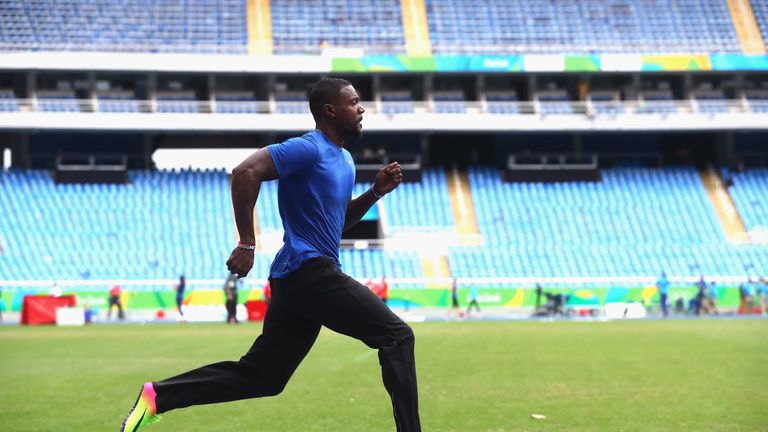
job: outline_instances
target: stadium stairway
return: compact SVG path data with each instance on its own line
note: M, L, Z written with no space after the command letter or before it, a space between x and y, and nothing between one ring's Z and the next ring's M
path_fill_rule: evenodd
M710 169L700 172L700 176L716 214L719 220L725 234L729 241L734 243L745 242L748 238L748 233L733 201L722 181L719 174L713 169L709 168Z
M403 29L405 38L407 55L414 57L426 57L432 55L432 50L428 24L426 6L424 0L401 0L401 13L403 24Z
M732 21L743 52L747 54L766 54L765 44L759 28L751 5L749 0L727 0L728 9L729 9Z
M270 0L246 0L248 44L248 55L273 55L273 50L272 19Z
M422 252L420 258L424 277L430 279L446 279L451 277L450 269L447 256L442 254L431 255ZM431 281L426 284L426 288L438 289L442 289L446 288L446 283L439 281Z
M468 177L466 172L460 172L454 167L448 182L447 181L450 196L452 213L454 218L457 232L459 235L461 245L475 245L479 243L480 236L475 213L475 207L472 198Z

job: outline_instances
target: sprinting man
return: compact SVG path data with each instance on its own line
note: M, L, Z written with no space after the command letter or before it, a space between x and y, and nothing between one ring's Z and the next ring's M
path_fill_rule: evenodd
M253 225L253 210L262 182L278 179L278 205L285 232L284 243L270 267L271 301L265 317L263 331L246 354L237 361L225 361L205 366L165 380L145 383L134 406L124 421L121 430L133 432L151 421L156 414L190 406L231 401L279 394L314 343L322 326L360 340L378 351L384 385L391 398L397 432L420 431L413 331L401 320L371 291L341 271L338 248L342 230L354 225L376 201L396 188L402 180L401 168L396 161L379 170L371 187L357 198L350 199L355 177L355 168L350 154L344 147L346 140L362 136L362 114L366 112L352 83L340 79L324 78L312 87L309 98L310 109L316 123L316 131L256 151L234 169L232 177L232 199L240 241L227 262L228 269L241 277L247 276L253 265L255 244Z

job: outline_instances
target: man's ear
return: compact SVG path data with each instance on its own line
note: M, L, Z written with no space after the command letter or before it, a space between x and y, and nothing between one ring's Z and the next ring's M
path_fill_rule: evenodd
M325 104L323 107L324 113L325 113L330 117L335 117L335 109L333 105L331 104Z

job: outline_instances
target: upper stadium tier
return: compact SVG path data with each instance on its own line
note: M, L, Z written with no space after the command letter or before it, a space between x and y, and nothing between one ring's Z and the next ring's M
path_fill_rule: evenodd
M0 51L95 51L228 54L318 54L328 49L354 49L369 54L428 56L434 54L661 53L765 53L765 41L768 36L768 7L764 0L571 0L563 1L511 0L227 0L0 0Z

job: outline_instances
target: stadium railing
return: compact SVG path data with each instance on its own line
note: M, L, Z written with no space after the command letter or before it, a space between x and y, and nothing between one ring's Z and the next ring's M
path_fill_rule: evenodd
M632 115L652 115L703 114L710 115L752 113L751 100L745 99L717 100L721 109L717 111L702 108L701 101L691 100L666 100L664 109L660 109L655 105L660 101L586 101L546 102L550 104L560 103L568 106L569 110L554 112L542 109L540 101L493 101L491 109L486 101L450 102L454 104L463 104L465 109L461 112L446 112L436 107L433 101L412 101L413 112L400 112L387 109L386 103L367 101L361 102L368 113L379 114L391 117L402 115L425 114L453 115L486 114L495 116L554 115L598 117L608 116L613 117ZM265 101L226 101L227 110L217 110L217 100L182 101L193 106L192 110L177 113L249 114L257 113L272 114L276 113L285 114L305 115L305 110L277 110L275 102ZM107 102L98 98L88 99L61 99L45 98L46 104L76 104L79 113L94 113L127 114L123 111L105 110L101 109ZM18 110L4 113L14 115L36 112L41 112L39 99L17 99ZM139 113L158 113L157 103L169 101L157 100L135 100ZM499 110L499 106L508 106L509 110Z

